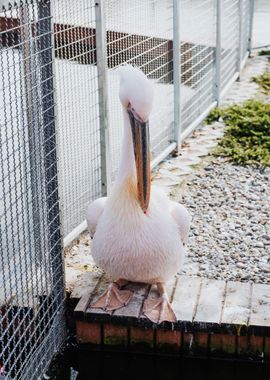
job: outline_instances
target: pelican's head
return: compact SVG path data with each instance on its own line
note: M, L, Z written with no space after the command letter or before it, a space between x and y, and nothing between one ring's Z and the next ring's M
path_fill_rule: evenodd
M130 127L132 132L134 153L137 173L137 181L138 199L143 211L146 212L149 204L150 196L151 179L150 174L150 160L149 137L149 116L152 108L153 98L153 88L151 83L140 69L129 66L124 66L119 69L120 73L120 87L119 94L120 100L124 109L127 113L129 117Z

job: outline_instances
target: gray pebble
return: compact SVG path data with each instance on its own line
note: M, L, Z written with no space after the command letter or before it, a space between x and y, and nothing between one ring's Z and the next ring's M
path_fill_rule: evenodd
M259 241L255 241L252 245L256 248L264 248L264 246L263 242Z
M270 264L265 264L267 263L263 264L260 264L260 269L265 273L270 273Z

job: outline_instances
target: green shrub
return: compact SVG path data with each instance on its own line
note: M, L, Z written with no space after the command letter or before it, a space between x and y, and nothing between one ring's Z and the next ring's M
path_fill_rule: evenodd
M224 111L220 108L219 107L215 108L211 111L210 112L206 118L205 117L204 123L207 124L211 124L216 121L217 121L221 118Z
M270 166L270 104L254 100L250 100L241 105L234 105L224 109L216 109L209 114L207 120L218 120L221 116L224 122L228 127L214 154L218 155L231 157L235 163L244 165L253 164L263 166Z
M270 93L270 73L268 72L266 72L257 77L253 77L252 80L257 83L260 87L263 93L268 94Z
M270 55L270 50L262 50L257 54L260 56L266 56Z

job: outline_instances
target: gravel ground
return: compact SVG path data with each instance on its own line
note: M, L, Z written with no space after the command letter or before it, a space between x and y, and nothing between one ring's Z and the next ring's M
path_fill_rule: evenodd
M270 168L261 171L257 168L234 166L225 159L218 158L213 160L201 170L194 173L191 178L187 178L187 185L181 201L190 211L193 216L190 237L187 246L188 252L183 270L186 274L218 279L249 281L260 283L270 283L270 179Z
M202 169L198 169L187 178L186 185L173 196L186 206L192 215L192 221L190 235L187 247L187 255L182 272L192 276L199 276L209 278L242 281L250 281L258 283L270 283L270 169L269 167L263 171L250 167L242 167L233 165L225 159L215 158ZM91 242L88 232L84 232L77 241L66 253L66 275L69 283L73 284L82 272L96 270L90 251Z

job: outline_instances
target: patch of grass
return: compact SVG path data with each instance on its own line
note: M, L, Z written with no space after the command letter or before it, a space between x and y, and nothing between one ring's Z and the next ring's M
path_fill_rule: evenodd
M269 72L265 72L259 76L255 77L252 78L252 81L256 82L260 87L263 93L265 94L269 94L270 92L270 74Z
M237 164L246 165L258 165L263 167L270 166L270 104L255 100L249 100L242 105L234 105L224 109L217 108L210 113L207 118L207 122L218 120L220 116L228 127L223 138L220 142L214 154L217 155L231 157L232 161Z

